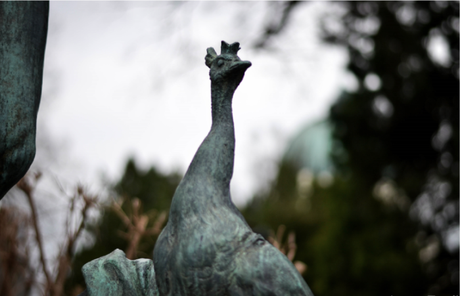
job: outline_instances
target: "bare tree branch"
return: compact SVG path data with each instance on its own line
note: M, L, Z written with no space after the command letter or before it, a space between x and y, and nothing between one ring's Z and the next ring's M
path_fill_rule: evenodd
M64 285L71 267L71 262L76 242L83 230L88 215L88 211L97 204L97 196L91 196L86 193L82 186L78 186L76 192L72 197L69 203L69 208L67 213L66 230L65 239L61 249L58 255L55 276L51 275L48 271L45 258L44 249L41 232L38 222L37 209L35 204L33 195L34 187L31 182L30 177L30 173L20 180L17 186L20 190L24 192L26 196L31 209L31 219L36 239L36 243L39 250L41 268L46 278L46 284L43 290L41 291L43 295L60 296L64 295ZM80 220L78 226L74 228L71 220L77 216ZM30 290L33 283L27 283L26 290ZM35 174L35 181L40 178L41 174ZM80 210L78 205L80 205L82 200L83 205ZM3 293L6 295L16 295ZM64 193L63 188L61 191Z
M64 290L64 286L68 271L71 267L71 261L73 256L73 252L77 238L79 237L84 227L85 222L88 214L89 209L93 207L96 203L97 197L87 195L84 191L83 186L77 186L77 193L72 199L70 204L70 208L67 220L67 242L63 245L63 249L60 253L59 258L58 270L54 284L53 295L58 296L62 295ZM70 221L74 215L73 214L75 210L75 206L78 196L84 201L84 205L80 212L81 219L78 227L74 233L72 233L71 225Z
M254 47L259 49L266 47L267 43L272 37L277 35L285 28L293 10L293 8L297 6L301 1L288 1L286 2L282 2L278 4L283 6L280 13L281 13L280 17L272 17L270 23L266 25L265 29L262 35L259 40L255 42ZM279 10L277 8L276 12L277 14ZM275 19L275 21L272 20Z
M114 202L111 207L111 208L119 217L128 228L128 233L119 232L119 235L130 242L126 250L126 258L131 259L136 259L138 246L142 237L150 235L159 235L167 216L167 212L161 212L159 216L155 220L154 224L151 228L147 229L147 226L150 219L148 215L141 213L141 201L136 197L132 202L132 214L130 218L122 209L121 204ZM156 212L155 215L151 215L151 219L155 218Z
M47 285L46 291L52 286L52 281L49 273L47 269L47 266L44 254L42 238L40 227L39 227L36 207L33 198L32 193L33 189L31 185L27 175L17 183L17 187L24 192L26 196L31 209L32 223L34 228L36 241L39 251L42 268L46 279ZM36 174L36 180L40 179L40 174Z

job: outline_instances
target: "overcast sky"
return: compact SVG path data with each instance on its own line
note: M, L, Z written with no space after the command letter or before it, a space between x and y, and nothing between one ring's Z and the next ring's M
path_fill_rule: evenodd
M209 69L203 63L207 47L214 47L219 54L221 40L231 43L237 41L241 43L240 58L253 62L234 96L233 107L236 132L236 151L234 176L232 182L232 194L235 204L241 205L274 176L276 163L282 155L289 141L305 125L326 117L329 108L349 79L345 71L347 56L343 49L323 44L319 39L319 19L322 13L331 9L331 3L302 3L295 11L283 34L273 40L265 51L252 48L273 13L274 3L258 2L51 2L48 39L46 51L42 103L39 111L37 156L33 167L58 178L63 182L80 183L100 190L102 177L109 180L117 180L121 175L128 157L133 156L142 168L154 165L166 173L177 170L184 173L198 147L209 131L211 122Z

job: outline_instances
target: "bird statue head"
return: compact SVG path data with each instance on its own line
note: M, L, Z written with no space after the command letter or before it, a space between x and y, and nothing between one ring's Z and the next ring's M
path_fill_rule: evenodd
M246 70L251 66L251 62L247 61L242 61L237 55L237 53L240 48L240 44L236 42L232 44L229 44L222 40L221 45L221 54L218 56L213 47L207 48L207 54L205 58L205 63L210 69L210 78L212 82L220 82L224 80L229 80L236 83L236 86L238 86L242 79Z

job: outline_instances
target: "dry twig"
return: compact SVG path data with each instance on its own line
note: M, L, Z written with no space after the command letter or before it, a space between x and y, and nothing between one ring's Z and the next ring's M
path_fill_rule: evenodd
M128 232L126 233L121 232L120 235L124 238L129 241L128 246L126 250L126 258L131 259L135 259L137 255L137 251L140 240L145 236L152 235L159 235L161 231L167 216L166 212L161 212L159 216L156 219L152 227L147 229L147 226L149 221L149 217L141 212L141 202L138 198L134 198L132 202L132 213L131 218L126 214L121 207L122 203L120 204L116 202L113 203L111 208L118 216L128 228ZM156 216L156 211L153 215Z
M49 274L44 254L42 238L41 231L38 222L37 211L35 203L32 195L33 189L32 185L29 179L29 175L25 175L17 184L18 188L25 193L26 197L31 209L31 214L32 224L34 228L36 241L38 246L42 270L45 276L46 280L46 290L49 290L53 286L50 274ZM41 174L35 174L35 182L41 177Z
M92 196L87 194L82 186L77 186L77 193L72 198L70 204L68 216L66 223L67 240L65 242L59 255L59 259L58 269L54 285L54 291L53 295L62 295L66 278L71 266L71 259L72 259L76 241L82 232L89 210L97 205L97 196ZM72 231L71 220L75 212L75 205L79 200L83 200L84 204L79 213L79 217L81 217L80 222L75 231Z
M296 253L297 246L295 242L295 232L291 231L288 235L287 242L283 244L282 241L284 233L287 228L283 225L279 225L276 234L271 233L268 239L270 243L287 256L287 257L294 265L300 274L303 274L307 269L307 265L300 261L293 261Z

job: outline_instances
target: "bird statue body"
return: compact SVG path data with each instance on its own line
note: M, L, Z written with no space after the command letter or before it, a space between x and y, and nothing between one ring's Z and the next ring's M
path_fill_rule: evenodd
M248 61L241 61L237 54L239 43L228 44L222 40L221 54L217 55L213 48L207 48L206 64L210 69L212 108L212 125L211 130L198 149L183 179L176 190L172 201L168 222L157 240L153 254L157 285L161 296L174 296L227 295L231 296L256 295L275 295L279 296L294 295L313 295L308 286L290 261L260 235L253 232L231 200L230 191L230 182L233 173L235 138L232 111L232 101L234 92L242 80L245 72L252 64Z

